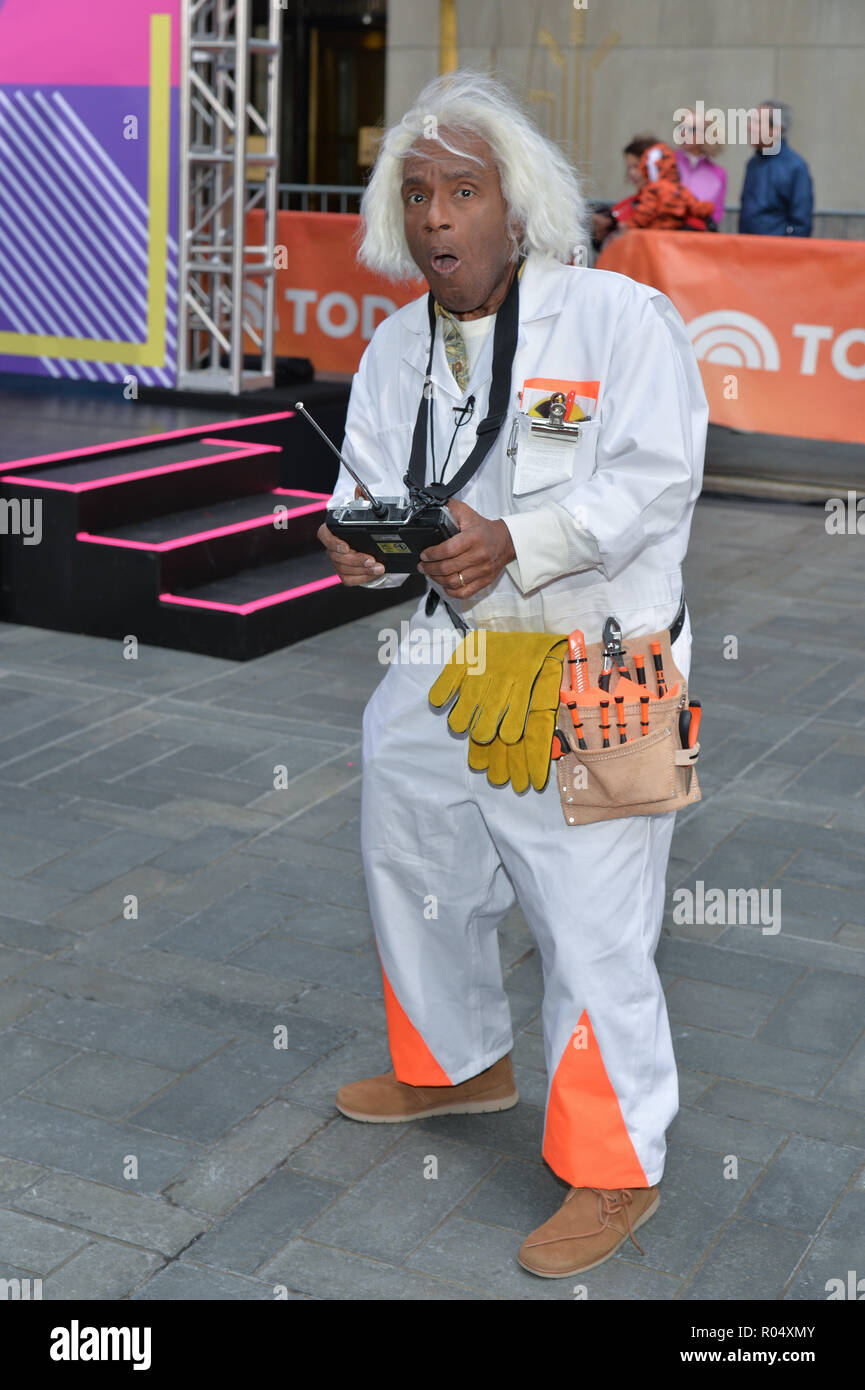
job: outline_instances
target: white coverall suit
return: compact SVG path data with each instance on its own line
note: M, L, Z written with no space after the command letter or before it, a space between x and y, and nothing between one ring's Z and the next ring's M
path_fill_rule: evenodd
M390 1047L397 1079L412 1085L457 1085L509 1053L514 1039L498 954L497 925L516 897L540 949L545 984L543 1019L548 1085L543 1156L571 1186L609 1188L654 1186L663 1174L666 1130L678 1109L677 1077L665 1002L653 958L660 932L675 811L569 827L563 816L554 769L543 792L494 786L468 766L466 737L454 734L427 694L459 636L428 649L438 660L419 662L419 629L452 629L442 602L428 618L422 597L401 650L367 705L363 721L362 848L371 912L383 972ZM708 410L696 361L681 318L665 295L616 273L568 266L532 253L520 278L520 332L511 375L511 410L493 449L458 497L486 518L506 520L517 556L493 584L466 601L448 600L470 628L568 633L580 627L588 643L599 641L606 616L618 617L626 640L669 626L679 606L691 515L700 490ZM425 296L383 321L365 352L354 380L346 426L345 456L375 494L401 497L430 348ZM563 465L559 455L546 479L526 471L506 453L522 382L537 378L599 384L596 415ZM450 372L438 326L432 374L438 470L454 433L454 407L476 395L473 421L458 431L445 481L465 462L487 408L494 341L488 335L464 394ZM691 636L688 618L672 652L683 675L689 673ZM355 482L342 468L333 494L337 503L353 498ZM385 574L374 587L399 585L405 576Z

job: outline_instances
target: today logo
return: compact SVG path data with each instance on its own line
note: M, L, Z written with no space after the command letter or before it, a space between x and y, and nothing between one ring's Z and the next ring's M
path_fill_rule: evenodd
M369 341L379 324L397 310L398 304L389 297L378 294L353 295L339 290L320 295L317 290L289 286L281 289L281 295L287 306L288 330L296 336L304 336L315 328L327 337L336 340L347 338L360 331L361 340ZM264 330L267 292L264 286L249 282L244 289L243 310L253 329L259 334ZM274 332L280 330L280 315L274 303ZM286 269L277 255L276 269Z
M701 314L686 324L697 359L728 366L743 367L767 371L780 371L781 355L777 340L768 327L753 315L734 309L722 309ZM850 351L855 347L865 347L865 328L850 328L836 336L835 329L826 325L799 323L791 325L791 338L802 340L799 374L813 377L821 364L821 346L826 343L832 343L828 350L831 366L843 378L853 381L865 381L865 361L851 361ZM822 355L822 363L826 360L825 350Z

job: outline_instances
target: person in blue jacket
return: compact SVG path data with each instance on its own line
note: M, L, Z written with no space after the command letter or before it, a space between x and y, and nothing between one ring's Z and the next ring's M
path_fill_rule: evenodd
M811 176L806 161L791 149L786 141L792 118L791 108L784 103L765 101L751 114L750 139L756 150L748 162L742 189L738 231L746 234L784 236L810 236L812 227L813 191Z

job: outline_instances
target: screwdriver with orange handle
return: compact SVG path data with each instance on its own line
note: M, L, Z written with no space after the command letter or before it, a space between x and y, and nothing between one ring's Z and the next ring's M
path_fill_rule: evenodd
M609 700L600 700L601 720L600 725L602 732L602 748L606 749L610 747L610 742L609 735L610 731L609 708Z
M583 727L575 697L575 692L562 687L560 691L560 700L570 711L578 742L578 747L582 750L587 750L588 746L583 735Z
M651 697L648 693L640 697L641 711L641 736L648 736L649 728L649 706Z
M650 644L656 673L658 698L663 698L667 693L667 688L663 668L660 642L653 640Z
M665 689L657 694L648 689L645 667L645 656L641 653L635 653L633 657L635 668L636 682L632 683L637 691L636 697L641 700L645 697L652 699L660 698L661 694L668 693Z
M616 694L614 698L616 706L617 718L617 728L619 732L620 740L620 744L624 744L628 741L627 734L627 728L624 707L624 700L625 698L623 694Z

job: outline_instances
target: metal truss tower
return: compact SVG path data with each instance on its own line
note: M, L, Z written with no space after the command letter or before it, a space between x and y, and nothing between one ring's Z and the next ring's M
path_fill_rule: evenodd
M178 387L185 389L239 392L273 385L274 329L274 253L278 191L278 150L282 6L275 0L270 2L267 38L251 36L251 0L184 0L181 85ZM260 245L246 242L247 215L256 208L263 212ZM251 340L250 353L261 353L261 370L243 370L244 339Z

